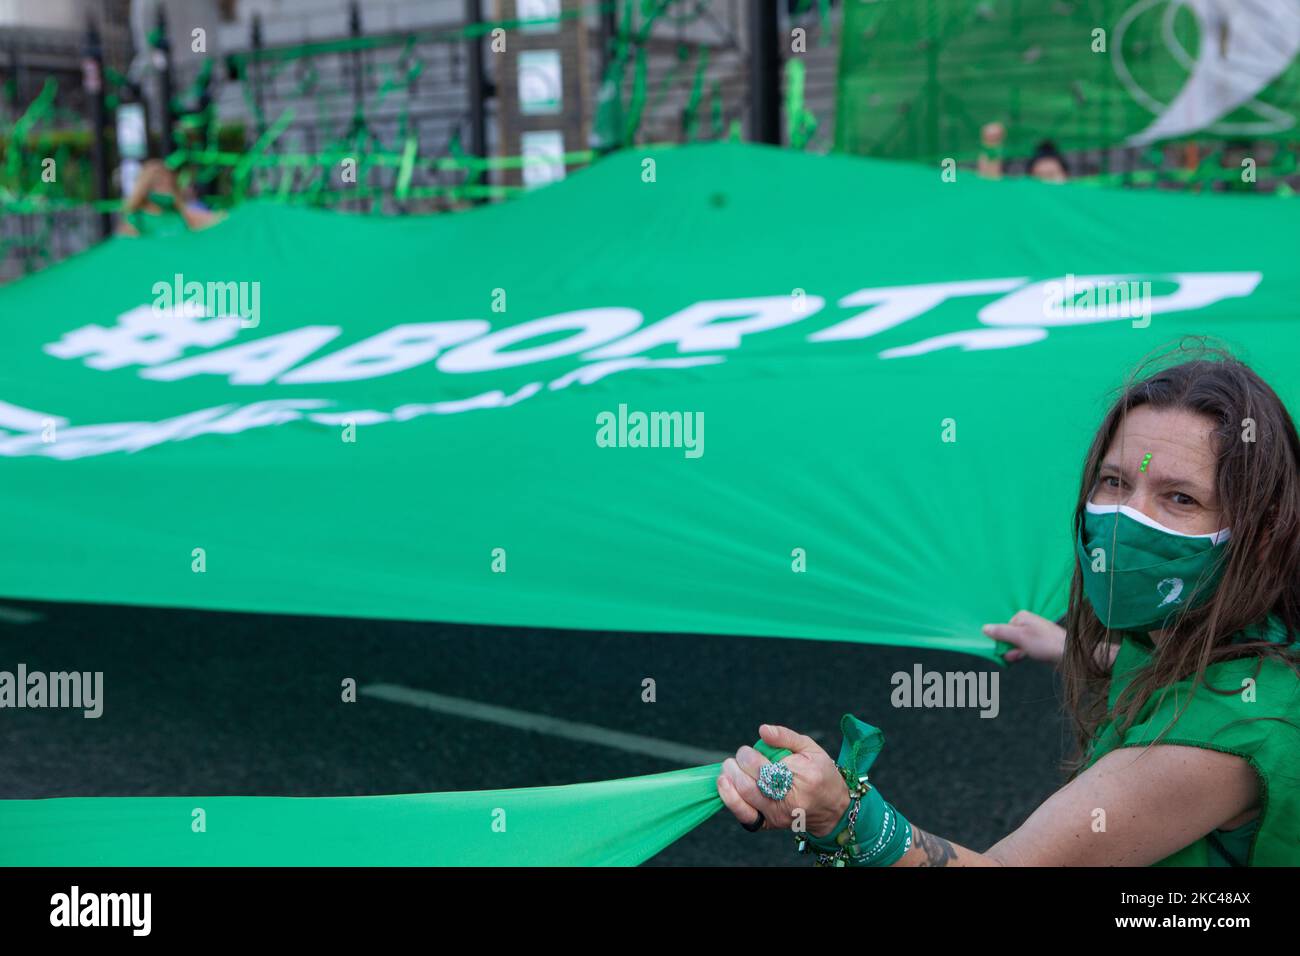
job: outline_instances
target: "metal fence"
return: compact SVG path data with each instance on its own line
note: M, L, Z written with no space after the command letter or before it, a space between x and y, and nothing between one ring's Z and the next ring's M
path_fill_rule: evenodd
M498 84L505 82L494 57L482 55L484 37L492 28L519 29L518 22L484 21L479 0L442 0L428 8L443 18L388 31L367 4L339 0L332 28L299 42L287 42L293 24L255 17L223 28L223 52L211 58L172 55L167 22L160 18L143 55L129 46L124 0L94 0L92 29L39 36L30 31L0 39L0 79L6 84L0 126L10 178L1 180L0 281L43 267L107 235L120 185L114 114L126 102L148 103L151 154L183 159L209 204L220 205L255 195L383 214L456 209L514 192L521 157L501 156ZM578 4L565 0L565 15L578 17L587 47L583 128L595 135L599 99L613 82L621 99L625 143L764 136L755 110L753 10L777 0L594 0ZM826 31L825 0L790 0L780 8L787 21ZM58 154L59 182L41 182L39 161ZM343 182L341 163L349 158L359 166L355 183ZM578 149L565 156L570 167L590 160L595 151ZM48 108L40 103L52 80L55 92ZM775 108L778 85L772 83L767 104ZM779 51L772 49L771 70L780 69ZM829 34L818 45L824 55L831 47Z

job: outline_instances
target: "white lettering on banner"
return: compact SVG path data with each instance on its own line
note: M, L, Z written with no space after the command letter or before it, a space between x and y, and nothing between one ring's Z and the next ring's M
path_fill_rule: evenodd
M400 406L389 413L368 410L359 412L339 413L319 413L306 416L313 422L335 425L351 419L357 425L376 424L389 421L405 421L431 414L452 414L489 408L509 407L538 393L543 388L542 383L534 382L524 386L508 397L500 389L462 400L451 400L433 403L416 403Z
M11 457L37 455L63 460L67 460L119 451L135 452L167 441L178 441L209 433L237 433L248 428L282 424L302 417L298 409L318 408L331 404L324 400L272 400L243 406L228 404L204 409L156 422L123 422L72 427L60 430L58 442L44 443L39 434L22 435L0 440L0 456Z
M10 429L21 432L34 432L43 428L47 422L51 422L56 426L60 428L68 424L67 419L34 411L0 401L0 429Z
M302 419L301 409L319 408L331 403L323 400L292 400L261 401L237 408L229 414L210 423L199 426L186 435L187 438L209 433L233 434L252 428L281 424Z
M352 380L393 374L432 360L443 373L472 373L537 363L583 352L587 361L619 359L665 345L676 345L678 352L738 349L744 336L798 322L824 308L824 298L803 294L697 302L643 329L637 310L612 307L570 311L493 331L483 319L398 325L291 371L296 364L341 333L338 326L310 326L183 359L186 348L219 345L237 333L238 319L203 319L199 310L184 305L168 316L144 306L120 314L117 327L83 326L44 348L47 353L65 359L81 358L91 368L110 370L142 364L141 377L170 381L201 374L226 374L231 384L299 384ZM861 289L839 300L840 307L875 306L866 311L807 336L808 342L823 342L866 338L898 326L953 298L1006 293L978 311L978 319L988 326L1042 328L1127 318L1130 311L1071 299L1069 275L1065 284L1051 279L1015 288L1024 279L1006 278ZM1141 295L1142 316L1149 324L1150 314L1193 310L1230 298L1250 295L1262 279L1259 272L1154 274L1138 285L1146 289L1152 280L1176 282L1176 292L1160 296ZM959 339L934 338L886 350L885 358L920 355L952 343L969 349L1017 346L1040 340L1041 336L984 336L971 329ZM569 330L578 334L530 348L509 348L527 340ZM1122 277L1086 276L1079 279L1081 289L1104 283L1133 285Z
M135 450L132 446L146 429L153 427L154 423L140 422L109 423L68 428L61 431L59 441L54 443L43 442L39 433L18 435L7 439L0 438L0 455L11 457L30 456L41 456L60 459L70 459L122 450Z
M642 316L639 311L623 308L594 308L567 312L505 328L447 352L436 363L440 371L454 373L479 372L544 361L573 354L626 334L641 325ZM544 345L526 349L502 350L508 347L530 339L570 329L580 330L579 334Z
M103 370L111 370L131 365L156 365L179 358L186 348L195 346L210 348L234 338L241 326L239 318L223 317L204 319L203 306L184 303L170 310L156 309L146 304L118 315L116 327L107 328L97 325L87 325L63 335L60 341L43 347L46 353L62 359L82 358L88 367Z
M978 312L978 319L987 326L1059 326L1111 321L1128 317L1111 315L1105 305L1066 309L1063 300L1066 277L1030 284L987 305ZM1176 273L1141 275L1094 275L1073 277L1073 284L1091 283L1096 285L1141 279L1177 282L1178 288L1171 294L1152 296L1148 304L1150 314L1156 314L1199 309L1228 298L1243 297L1252 294L1263 276L1257 272L1227 272L1223 273Z
M642 313L628 308L607 307L577 310L531 320L493 332L488 321L473 319L398 325L294 368L342 332L340 326L308 326L186 357L187 348L221 346L238 332L238 319L202 317L201 311L184 305L164 315L146 305L120 314L116 328L84 325L43 348L48 354L108 371L139 364L142 378L168 382L204 374L223 375L234 385L330 383L387 376L432 361L444 373L472 373L542 362L582 353L586 363L547 382L530 382L508 395L498 388L465 398L400 405L393 409L339 409L340 403L326 399L287 399L213 406L159 421L110 422L73 426L64 418L0 401L0 457L39 456L62 460L143 448L211 433L229 434L302 420L333 426L343 422L364 425L511 406L542 392L589 384L624 370L683 369L725 362L725 355L653 359L635 353L672 344L681 352L737 349L744 336L798 322L825 306L821 296L780 296L700 301L642 329ZM1018 347L1046 339L1050 328L1126 317L1103 296L1076 302L1070 286L1131 281L1132 276L1069 276L1064 284L1052 279L1018 286L1026 280L1009 278L859 290L839 300L840 307L875 306L805 338L814 343L867 338L908 321L956 297L1004 293L977 313L985 327L951 332L878 352L886 360L918 356L949 347L970 351ZM1259 272L1153 273L1141 282L1175 282L1174 292L1159 296L1142 295L1145 314L1197 310L1224 300L1252 295L1262 278ZM530 347L516 346L548 335L552 339Z
M932 283L919 285L862 289L843 298L837 303L841 307L872 305L876 307L842 322L808 336L808 341L818 342L865 338L898 325L931 310L950 298L985 295L1010 292L1029 280L1025 277L1015 278Z
M797 301L791 295L710 301L696 303L618 342L586 353L585 359L602 359L627 357L667 344L676 343L679 353L738 349L743 335L763 331L793 323L821 310L826 300L819 296L809 295Z
M203 374L227 374L231 385L255 385L266 384L339 335L343 329L337 326L307 326L293 330L140 371L141 377L153 380L172 381Z
M614 373L631 369L658 368L683 368L723 363L725 359L721 356L702 356L689 358L662 359L656 360L638 357L623 359L614 359L582 366L550 382L548 387L552 390L563 389L575 383L588 385Z
M398 325L282 375L277 381L281 384L300 384L351 381L393 374L433 360L445 348L471 340L490 332L491 325L483 319Z
M461 400L453 400L424 404L408 404L395 409L392 416L394 420L402 421L430 414L452 414L488 408L509 407L538 393L542 388L542 383L533 382L524 386L509 396L498 390Z
M409 404L398 407L391 414L374 410L361 410L342 413L303 413L334 403L312 399L271 400L240 406L229 404L201 410L158 422L123 422L74 427L60 432L60 440L54 444L43 442L41 433L7 436L0 431L0 457L39 456L65 460L123 451L132 452L167 441L179 441L210 433L232 434L255 428L274 426L305 419L331 427L350 420L358 426L393 421L403 421L429 414L453 414L482 409L509 407L542 391L543 383L533 381L508 396L499 389L464 399L425 404ZM23 413L34 414L25 409L16 409Z
M1048 331L1041 328L1014 328L1010 329L981 329L967 330L936 336L911 345L887 349L880 353L881 359L892 359L919 355L949 347L959 347L964 351L973 351L989 349L1001 349L1030 344L1046 339Z
M57 444L44 443L40 433L7 437L0 432L0 457L41 456L59 459L72 459L120 451L135 451L169 440L183 440L207 433L235 433L254 428L278 425L305 418L319 424L335 426L349 420L358 426L394 421L405 421L426 415L454 414L483 409L509 407L543 391L543 383L532 381L509 395L497 389L464 399L400 406L389 413L372 410L305 413L334 403L323 400L271 400L240 406L229 404L206 409L158 422L128 422L76 427L62 431ZM721 362L721 357L704 357L661 361L629 360L623 368L682 368ZM574 381L569 374L551 383L552 387L565 388ZM15 406L7 406L15 410L15 419L38 414ZM623 369L608 367L597 379Z
M392 420L393 416L387 413L371 410L361 410L339 413L314 413L306 416L309 420L322 424L337 426L351 424L357 426L361 426L384 423Z
M120 436L117 449L132 452L168 441L178 440L202 433L202 427L232 412L238 406L232 403L213 408L203 409L150 424L137 433ZM77 436L77 429L72 429L70 447L75 452L80 446ZM68 444L69 432L65 432L58 444Z
M302 409L313 409L332 404L326 400L273 400L242 406L228 404L200 410L158 422L122 422L74 427L62 430L56 443L42 443L39 435L21 435L8 438L0 437L0 457L42 456L62 460L69 460L121 451L133 452L168 441L179 441L210 433L232 434L255 428L279 425L302 419Z

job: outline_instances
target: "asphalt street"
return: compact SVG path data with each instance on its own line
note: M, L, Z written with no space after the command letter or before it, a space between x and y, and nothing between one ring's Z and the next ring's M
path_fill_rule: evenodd
M726 753L754 740L762 722L782 723L813 736L835 756L840 716L847 711L884 729L888 742L871 775L886 797L917 825L974 849L984 849L1018 825L1062 780L1057 766L1069 741L1053 671L1026 661L999 670L1000 712L982 719L977 709L891 707L892 674L913 669L990 671L997 668L971 656L913 649L765 638L567 631L42 603L0 599L0 670L103 671L103 716L93 720L68 710L0 710L0 798L125 795L347 795L489 789L563 784L653 773L689 765L692 752ZM649 865L804 865L786 834L746 834L725 810L650 861ZM341 702L341 682L350 676L362 687L383 683L441 696L438 710L363 694L356 703ZM656 701L642 701L643 680L655 680Z

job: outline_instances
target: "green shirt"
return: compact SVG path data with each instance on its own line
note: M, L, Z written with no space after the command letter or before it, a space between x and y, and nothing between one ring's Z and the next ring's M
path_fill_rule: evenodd
M1202 685L1192 692L1193 676L1175 683L1163 694L1156 690L1121 737L1110 718L1097 730L1088 766L1113 749L1148 745L1169 728L1160 743L1206 748L1239 755L1248 761L1260 779L1260 816L1233 830L1217 830L1158 862L1157 866L1300 865L1300 680L1284 662L1252 657L1213 664L1206 670ZM1113 668L1108 704L1112 712L1119 694L1151 659L1153 648L1146 634L1125 633ZM1284 626L1271 616L1262 632L1237 634L1233 641L1268 639L1279 643L1287 640ZM1218 695L1206 687L1233 688L1237 693ZM1251 693L1242 682L1251 677L1256 682Z
M175 237L188 231L185 221L180 215L171 196L158 193L149 193L149 200L161 209L162 213L151 213L139 210L126 214L124 218L134 227L140 236L152 236Z

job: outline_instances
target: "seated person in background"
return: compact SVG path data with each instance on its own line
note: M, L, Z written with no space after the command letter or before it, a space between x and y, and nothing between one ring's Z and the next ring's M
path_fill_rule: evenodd
M1060 183L1067 182L1069 178L1068 170L1064 158L1058 151L1051 141L1045 140L1040 142L1027 164L1026 171L1029 176L1045 182Z
M117 229L120 235L137 236L148 231L151 224L147 217L158 217L169 211L177 213L190 230L200 230L218 222L221 217L199 201L191 185L182 186L180 176L158 159L150 159L145 162L123 207L123 220Z
M1001 179L1004 171L1003 155L1006 133L1004 125L999 122L990 122L981 128L981 150L977 158L977 174L983 178ZM1069 175L1064 158L1050 141L1044 139L1038 146L1026 165L1026 173L1031 177L1047 182L1059 183L1068 181Z
M1005 140L1005 127L1000 122L991 122L981 127L981 142L982 148L977 159L977 174L983 178L1000 179L1003 173L1003 148Z

